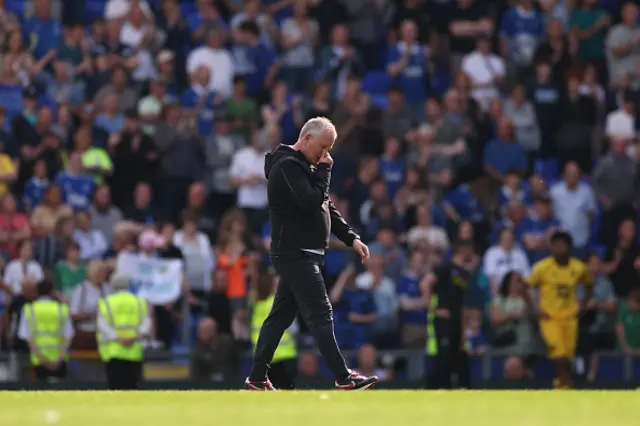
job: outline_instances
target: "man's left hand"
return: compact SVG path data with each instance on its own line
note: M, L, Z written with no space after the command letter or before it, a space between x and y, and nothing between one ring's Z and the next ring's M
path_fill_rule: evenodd
M356 239L353 243L353 247L356 252L361 256L361 260L363 264L367 262L370 258L370 254L368 246L358 239Z

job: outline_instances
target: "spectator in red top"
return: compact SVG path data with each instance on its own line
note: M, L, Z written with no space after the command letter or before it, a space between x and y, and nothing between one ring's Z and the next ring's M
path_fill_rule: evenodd
M25 214L16 211L16 200L12 194L6 193L2 199L0 206L0 250L7 254L12 258L17 257L17 245L22 240L30 238L31 232L28 219Z

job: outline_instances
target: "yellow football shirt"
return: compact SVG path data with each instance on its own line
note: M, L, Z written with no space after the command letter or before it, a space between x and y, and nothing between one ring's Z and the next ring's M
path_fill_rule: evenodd
M593 285L593 279L585 263L572 257L567 265L559 265L553 257L547 257L534 264L532 272L528 280L528 285L540 288L540 309L546 313L553 319L565 319L577 317L579 307L577 293L577 286L582 285L589 286Z
M9 155L5 154L0 154L0 175L7 175L16 172L15 164ZM5 183L0 183L0 197L4 196L4 195L9 189L9 185Z

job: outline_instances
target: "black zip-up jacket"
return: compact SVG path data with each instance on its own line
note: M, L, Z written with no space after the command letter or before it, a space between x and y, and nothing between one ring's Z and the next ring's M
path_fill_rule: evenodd
M316 167L311 166L302 153L286 145L279 145L276 149L266 155L265 164L265 175L268 180L267 188L271 229L271 253L276 254L302 249L322 249L327 248L331 232L348 246L352 246L355 239L360 238L343 218L329 198L329 189L331 170L327 164L320 164Z

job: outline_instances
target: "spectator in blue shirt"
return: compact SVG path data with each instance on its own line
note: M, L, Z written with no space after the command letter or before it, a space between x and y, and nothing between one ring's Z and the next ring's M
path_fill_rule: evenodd
M37 60L41 59L50 52L58 48L62 37L62 28L60 22L51 18L50 6L51 4L50 0L34 0L34 16L24 21L22 25L23 36L30 48L33 56Z
M516 236L523 245L532 264L549 255L548 244L549 237L553 231L559 227L559 222L553 217L550 198L546 197L536 198L534 202L535 215L524 219L517 227L515 231Z
M395 81L394 83L401 87L405 95L405 99L409 105L422 107L426 99L427 95L426 79L427 73L427 61L425 48L417 42L417 26L412 20L407 20L402 23L400 31L401 35L401 39L396 46L390 48L387 61L387 72Z
M513 230L515 238L517 238L521 235L515 235L523 222L527 217L527 210L525 205L519 201L511 201L506 207L504 217L495 223L489 238L489 244L497 244L501 231L506 228Z
M518 5L510 9L503 15L500 30L501 52L503 57L507 58L520 69L529 67L532 63L537 47L545 32L544 15L535 9L533 0L519 0Z
M288 86L283 82L277 82L273 88L271 95L271 102L262 108L262 117L265 122L276 122L279 124L282 143L293 145L297 139L298 133L303 123L304 117L301 106L301 98L297 96L290 100Z
M211 75L210 69L206 66L200 65L190 77L191 85L182 94L182 105L185 110L190 112L197 116L197 120L199 133L203 136L210 135L213 131L215 111L216 107L222 102L222 97L218 95L210 89L209 83Z
M515 139L513 124L511 120L505 117L498 122L498 137L489 143L485 148L483 154L483 164L486 171L492 178L499 182L504 182L505 175L509 172L517 172L521 174L525 173L528 167L528 162L525 150Z
M123 130L124 122L124 115L118 111L118 97L117 93L113 92L105 95L102 107L102 112L96 117L95 122L96 126L106 131L110 136L119 133Z
M92 198L95 188L96 183L94 178L83 173L82 159L80 154L74 152L69 159L67 169L61 172L56 179L56 183L60 186L64 202L76 210L83 210L88 209L91 204Z
M388 194L390 199L394 199L397 191L403 186L405 175L405 163L401 156L401 143L397 138L391 137L385 141L383 153L379 160L379 168L382 178L387 183Z
M198 43L203 42L210 29L225 30L227 27L226 23L220 15L218 10L213 1L196 1L197 9L198 9L196 13L192 14L187 17L188 25L192 35L192 38Z
M358 349L364 345L372 343L374 338L374 328L377 318L376 306L374 296L372 289L360 289L355 288L351 289L345 289L342 298L350 332L350 349Z
M232 52L234 61L236 75L243 75L247 83L247 94L252 97L257 97L262 96L263 90L271 85L278 72L278 66L276 62L277 55L272 49L264 45L260 40L260 29L254 21L247 21L240 24L236 33L237 40L234 44Z
M60 45L58 46L56 60L63 61L70 63L74 70L74 75L79 75L90 70L89 57L85 58L82 44L85 37L85 27L81 24L72 24L64 29L62 40Z
M75 107L81 106L84 102L84 83L78 81L74 81L73 76L72 63L65 61L55 60L53 64L54 79L47 85L47 96L49 100L55 104L69 104Z
M396 283L396 289L399 300L399 320L403 347L410 349L424 349L426 346L426 337L427 311L420 282L425 272L425 268L427 264L425 256L421 250L416 250L411 253L409 263L409 267Z
M34 165L33 172L33 176L26 181L24 192L24 203L26 211L31 211L41 203L44 197L45 190L49 185L47 166L45 160L39 159Z
M527 193L523 187L520 175L516 171L511 171L506 174L504 182L499 191L498 196L498 210L503 211L508 204L512 201L527 202L526 197Z
M447 230L450 234L456 234L456 227L463 221L470 221L473 225L474 231L476 235L484 235L481 229L485 229L486 215L485 211L478 199L472 191L470 186L466 184L462 184L452 190L444 199L442 206L448 220L446 224Z

